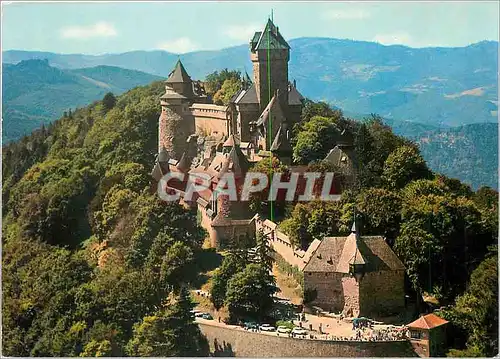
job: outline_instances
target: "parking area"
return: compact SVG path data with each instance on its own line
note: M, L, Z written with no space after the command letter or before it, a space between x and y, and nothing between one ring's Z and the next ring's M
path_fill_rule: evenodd
M274 326L268 323L245 322L238 325L234 325L226 324L218 318L213 318L209 313L195 312L195 321L237 330L256 332L266 335L280 336L301 339L306 339L348 341L382 341L403 340L407 338L407 329L403 326L398 326L383 324L377 324L368 320L358 321L360 320L345 319L326 317L321 317L309 314L301 315L299 319L288 321L286 326Z

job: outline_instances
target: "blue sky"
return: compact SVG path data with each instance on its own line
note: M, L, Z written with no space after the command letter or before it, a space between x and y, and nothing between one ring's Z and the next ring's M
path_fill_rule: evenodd
M275 22L286 39L313 36L372 41L384 44L401 44L413 47L440 46L463 46L483 40L499 40L499 2L469 2L308 2L237 2L95 3L2 3L2 49L36 50L63 53L81 53L90 54L117 53L135 50L147 50L162 49L176 53L182 53L198 50L210 50L248 43L251 34L262 27L273 8Z

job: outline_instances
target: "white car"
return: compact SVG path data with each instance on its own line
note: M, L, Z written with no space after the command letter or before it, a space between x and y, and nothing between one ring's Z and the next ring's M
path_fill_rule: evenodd
M292 335L303 336L307 335L307 331L304 329L299 327L295 327L291 332Z
M291 332L291 329L287 327L283 326L278 326L277 331L279 333L283 334L287 334Z
M261 331L271 332L276 330L275 327L274 327L269 324L263 324L259 327Z

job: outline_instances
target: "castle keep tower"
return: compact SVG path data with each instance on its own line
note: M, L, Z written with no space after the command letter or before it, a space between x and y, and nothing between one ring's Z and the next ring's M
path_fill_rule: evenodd
M193 91L193 82L182 64L180 59L171 73L165 83L166 93L160 97L160 102L162 109L159 121L159 152L165 149L171 158L179 159L182 154L186 149L186 141L189 135L194 132L194 120L189 108L195 99L195 95Z
M260 111L264 110L272 97L276 94L276 90L279 90L279 101L285 109L288 105L288 94L289 90L288 73L288 69L289 53L290 47L279 32L279 29L274 24L270 18L262 32L256 32L250 42L251 60L253 64L254 83Z

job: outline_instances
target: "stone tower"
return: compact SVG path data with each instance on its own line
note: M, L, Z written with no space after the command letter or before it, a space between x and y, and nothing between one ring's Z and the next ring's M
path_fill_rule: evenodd
M165 149L171 158L179 159L183 153L187 150L187 139L190 134L194 132L194 119L189 109L195 98L193 91L193 83L186 71L180 60L179 60L171 73L165 83L166 93L160 97L160 102L162 110L159 120L159 152Z
M290 47L279 32L279 29L274 24L270 18L262 32L256 32L250 42L251 60L253 64L254 83L260 111L264 110L272 97L273 97L279 89L279 100L284 109L288 107L288 89L289 85L288 78L288 64Z

